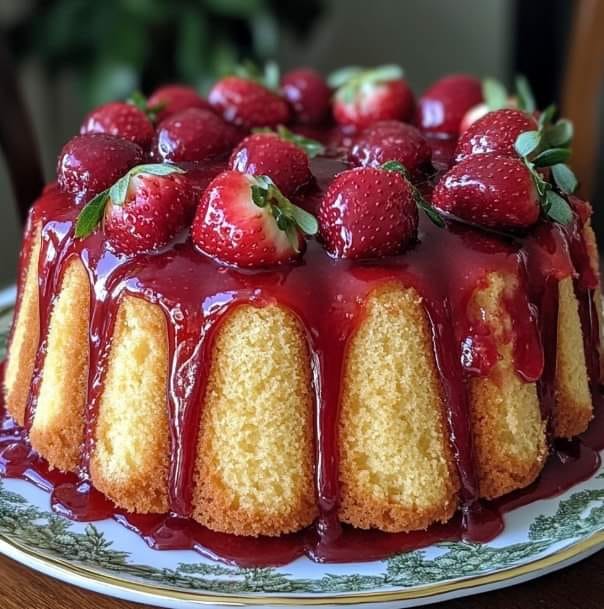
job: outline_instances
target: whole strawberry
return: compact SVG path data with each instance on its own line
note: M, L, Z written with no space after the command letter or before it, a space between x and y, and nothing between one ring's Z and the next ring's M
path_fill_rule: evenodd
M105 235L116 251L127 254L133 254L150 251L166 245L186 224L190 217L194 204L194 192L183 171L176 166L151 164L137 166L128 172L110 188L93 198L83 209L78 218L75 231L76 237L83 238L90 234L102 223Z
M452 167L447 173L443 175L433 191L432 201L435 207L468 222L488 227L503 229L527 228L538 221L541 209L541 201L531 172L522 160L489 153L469 157Z
M208 99L213 108L228 122L242 128L249 129L256 127L271 127L287 123L290 116L289 106L283 98L254 80L235 76L229 76L217 82L210 91Z
M415 104L413 93L403 78L403 72L399 66L382 66L374 69L364 70L357 68L345 68L331 75L329 81L333 87L337 87L333 103L333 112L335 120L342 125L351 125L358 129L362 129L378 121L391 120L410 121L413 116Z
M137 144L119 137L105 134L89 134L72 137L63 147L57 161L57 181L60 188L64 191L72 194L78 203L84 202L108 188L120 177L134 166L142 162L143 158L143 151Z
M386 162L392 160L400 162L412 174L417 174L420 170L429 166L431 158L431 148L419 130L411 125L396 121L381 121L366 128L355 140L349 155L351 162L356 165L363 166L380 167Z
M338 174L329 186L319 206L318 215L321 237L328 252L335 257L348 258L360 258L377 257L401 253L415 241L417 234L418 218L416 190L400 172L367 167L349 170Z
M331 91L322 75L310 68L300 68L288 72L282 77L281 82L282 93L292 108L297 122L314 125L322 123L327 117L330 107Z
M318 228L316 220L311 214L297 207L284 197L269 178L227 170L217 176L209 185L201 199L192 227L192 240L200 250L223 263L244 267L265 267L292 260L304 250L305 243L303 233L315 234Z
M149 145L153 136L153 127L147 115L133 104L122 102L110 102L94 110L86 116L80 130L80 134L103 133L124 138L146 149Z
M534 114L536 107L536 102L529 81L523 75L518 75L515 80L515 90L513 94L509 92L503 84L494 78L485 78L482 83L482 88L484 101L474 106L467 111L461 122L459 132L463 133L474 123L490 112L506 108L523 110L526 114L530 115Z
M285 196L291 196L301 187L313 180L309 165L309 158L303 147L293 142L297 139L309 141L286 130L285 134L291 134L293 141L274 133L256 133L245 138L232 152L229 162L229 167L234 170L255 175L268 175Z
M475 122L463 133L458 142L455 154L455 161L458 162L476 154L495 153L505 156L517 156L514 146L519 135L527 131L533 131L538 129L537 121L533 117L518 109L500 109L487 114Z
M419 124L424 131L453 135L457 135L460 130L461 121L468 110L483 101L482 86L480 80L468 75L458 74L444 77L432 85L419 100Z
M230 150L240 138L238 131L226 123L212 111L198 108L190 108L170 116L158 125L151 147L151 158L157 162L201 162L224 155Z
M147 104L149 108L158 108L156 115L156 120L160 122L169 117L184 110L191 108L199 108L207 110L212 110L209 102L199 95L196 90L192 87L180 84L169 84L156 89L148 99Z

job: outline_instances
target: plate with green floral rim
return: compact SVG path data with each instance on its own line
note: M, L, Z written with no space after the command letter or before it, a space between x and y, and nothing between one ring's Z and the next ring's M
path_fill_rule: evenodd
M111 520L85 524L71 521L51 511L48 494L26 481L14 479L0 480L0 552L53 577L98 592L125 599L163 607L236 606L251 605L267 607L283 605L334 607L338 605L360 605L385 609L418 606L441 600L478 593L532 579L580 560L604 547L604 470L603 466L592 478L571 488L558 497L535 502L506 514L504 532L488 544L448 542L401 554L384 561L340 564L316 564L303 557L280 568L241 568L220 564L191 551L158 551L149 548L140 537ZM5 308L0 314L0 357L4 351L12 311Z

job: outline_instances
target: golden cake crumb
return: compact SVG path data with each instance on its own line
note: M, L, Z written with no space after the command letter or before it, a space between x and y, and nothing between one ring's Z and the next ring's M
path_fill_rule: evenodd
M305 335L298 318L282 307L273 305L262 307L239 305L222 320L217 331L200 425L194 497L194 518L213 530L244 535L276 535L297 530L312 523L317 513L313 482L313 433L310 358Z
M574 291L572 276L559 281L559 308L558 312L555 392L555 403L552 414L552 431L555 437L569 438L585 431L593 415L592 399L589 387L583 342L583 336L578 309L578 304Z
M530 484L542 469L546 453L545 425L542 419L536 383L528 383L519 377L514 366L514 345L507 338L510 334L512 321L503 303L506 292L518 289L516 277L492 273L486 277L486 285L475 290L469 312L477 318L481 317L490 327L497 344L500 359L493 367L487 377L473 377L469 383L469 393L473 436L481 497L490 499Z
M38 278L38 267L41 245L41 227L36 225L33 229L31 249L26 262L23 266L21 281L21 299L14 323L14 328L8 355L4 378L4 388L6 405L9 413L19 425L23 425L25 421L25 415L40 337L39 299Z
M339 440L340 444L341 520L362 528L374 527L392 532L426 528L434 521L446 522L456 509L459 483L450 448L439 377L435 365L429 324L421 299L414 289L390 284L372 292L366 301L363 320L349 342L344 371Z
M45 457L51 466L66 471L73 471L78 465L84 430L84 415L87 393L89 346L88 335L90 300L90 286L88 277L80 258L73 258L67 264L62 280L60 292L51 313L43 373L30 436L33 448Z
M125 296L118 309L105 383L105 388L100 401L95 437L95 446L90 462L91 477L95 486L121 507L138 512L164 512L168 510L168 478L170 442L167 403L168 361L168 341L165 315L159 306L133 296Z

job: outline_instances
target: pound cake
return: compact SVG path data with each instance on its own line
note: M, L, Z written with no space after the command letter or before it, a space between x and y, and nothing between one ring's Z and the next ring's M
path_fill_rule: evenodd
M499 109L483 98L480 82L467 75L449 75L416 101L398 66L338 71L329 81L306 67L284 74L278 91L250 78L230 76L216 83L205 100L190 88L175 84L158 90L146 101L109 103L93 111L58 156L57 177L31 209L22 250L17 306L4 377L5 408L46 463L107 497L118 512L189 518L207 530L240 536L276 537L300 531L328 551L356 529L373 529L389 535L429 529L460 520L482 504L534 483L559 439L571 440L586 431L595 413L600 377L598 257L589 204L575 197L576 179L567 165L573 128L550 108L539 113L525 94Z

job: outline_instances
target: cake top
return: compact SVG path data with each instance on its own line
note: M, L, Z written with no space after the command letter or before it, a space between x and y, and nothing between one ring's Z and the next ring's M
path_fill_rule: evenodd
M554 106L538 112L526 81L518 78L516 95L509 95L499 83L459 74L440 79L417 100L398 66L390 65L369 69L350 67L337 71L326 80L313 69L301 68L285 73L280 79L249 74L226 77L214 84L206 100L190 87L175 84L159 88L147 98L135 93L129 100L107 103L85 117L80 132L62 148L57 165L57 186L80 208L74 234L80 240L99 230L117 254L132 255L160 250L187 231L200 256L209 256L221 264L249 268L269 268L304 258L308 239L316 239L333 258L376 259L399 254L416 247L420 215L442 228L452 220L507 234L525 234L544 222L571 223L577 179L565 163L569 159L573 127L566 119L556 120ZM321 170L315 156L332 163L329 171Z

